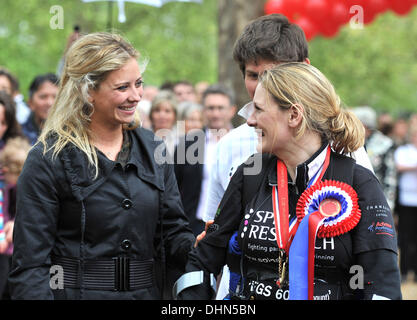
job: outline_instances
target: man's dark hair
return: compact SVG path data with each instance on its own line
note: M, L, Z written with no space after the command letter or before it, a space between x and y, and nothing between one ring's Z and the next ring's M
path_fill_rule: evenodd
M281 14L272 14L258 18L247 25L241 35L236 42L234 46L233 55L234 60L238 63L243 75L245 72L245 64L252 62L257 63L260 59L275 62L303 62L308 56L308 44L303 30L297 25L289 22L287 18Z
M233 91L227 87L221 84L214 84L210 86L203 92L202 97L203 106L206 97L211 94L220 94L225 96L228 97L231 106L235 105L235 96Z
M48 74L39 75L35 77L31 84L29 88L29 98L32 98L35 92L37 92L43 83L48 82L58 86L58 83L59 81L56 75L52 73L46 73Z

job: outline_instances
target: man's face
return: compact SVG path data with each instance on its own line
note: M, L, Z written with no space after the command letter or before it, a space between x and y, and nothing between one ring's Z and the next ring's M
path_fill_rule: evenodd
M215 93L209 94L205 97L204 102L203 116L208 128L211 129L215 129L219 130L224 128L225 129L230 129L231 121L234 115L235 111L235 107L231 105L229 98L222 94Z
M258 83L259 78L265 70L270 69L279 64L281 62L260 59L256 63L255 61L249 62L245 64L245 68L244 79L246 88L249 96L251 100L253 100ZM239 114L247 119L252 113L254 111L252 107L248 104L247 106L241 109ZM310 61L307 57L304 62L310 64Z
M173 90L179 103L185 101L190 101L194 102L196 101L196 97L194 89L192 86L185 84L177 84L174 88Z
M245 68L245 72L244 76L245 84L247 91L251 100L253 100L259 77L265 70L270 69L279 64L280 62L276 61L266 60L261 59L256 62L254 61L246 63ZM310 64L310 61L307 57L304 62Z
M256 62L250 62L245 65L245 70L244 79L246 88L248 93L251 100L253 100L258 81L259 76L263 73L264 70L269 69L276 65L278 63L266 60L260 60Z

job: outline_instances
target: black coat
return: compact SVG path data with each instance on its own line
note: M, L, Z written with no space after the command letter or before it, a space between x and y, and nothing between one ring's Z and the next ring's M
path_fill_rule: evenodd
M161 142L156 140L150 131L140 128L129 132L132 144L129 159L125 167L108 159L99 151L98 155L100 172L98 178L94 179L94 168L89 167L85 154L72 145L65 147L56 158L52 158L52 150L43 155L43 145L38 144L30 152L18 181L17 214L15 219L13 264L9 279L11 284L12 298L19 299L159 299L161 295L155 281L147 288L124 292L88 289L82 279L78 289L51 290L50 279L51 255L78 259L81 266L88 260L109 259L122 256L145 261L156 259L161 242L161 232L160 217L164 217L162 226L167 260L181 267L185 266L187 254L195 241L183 211L172 164L158 164L155 160L155 150Z
M195 136L190 134L181 138L175 150L174 156L175 162L174 168L179 190L184 208L184 211L190 223L190 225L196 236L204 229L204 223L196 218L196 215L199 203L202 186L203 176L205 140L205 131L199 131L195 131Z

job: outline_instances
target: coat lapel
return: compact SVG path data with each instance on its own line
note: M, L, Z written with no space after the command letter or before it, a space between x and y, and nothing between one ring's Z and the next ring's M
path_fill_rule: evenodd
M99 166L99 176L94 180L95 171L94 167L89 164L87 157L83 152L73 145L64 148L60 155L60 158L64 166L65 174L73 194L78 201L82 201L86 198L107 180L115 166L116 162L111 161L100 152L97 153ZM155 150L162 141L154 141L152 132L148 132L140 128L129 132L132 142L131 150L128 163L135 166L138 177L142 180L153 185L161 191L164 191L164 178L163 163L159 164L155 161Z

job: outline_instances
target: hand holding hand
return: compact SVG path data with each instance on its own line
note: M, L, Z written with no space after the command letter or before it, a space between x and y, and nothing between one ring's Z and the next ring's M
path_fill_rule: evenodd
M205 230L199 234L196 238L196 243L195 241L194 247L197 247L198 243L205 237L207 230L210 226L211 225L213 224L214 220L210 220L206 222L205 226Z

